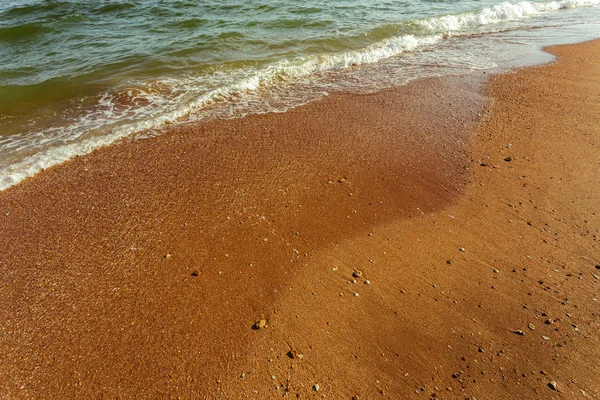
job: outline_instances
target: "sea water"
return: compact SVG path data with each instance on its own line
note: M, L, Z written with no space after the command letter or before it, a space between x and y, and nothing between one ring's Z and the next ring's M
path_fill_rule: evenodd
M505 2L493 0L328 0L264 0L107 0L102 2L77 0L0 0L0 191L42 170L123 138L158 134L168 126L215 118L237 118L252 113L281 112L337 91L367 92L387 88L420 78L487 71L548 61L552 58L540 52L542 45L578 42L600 37L600 0L567 0L547 2Z

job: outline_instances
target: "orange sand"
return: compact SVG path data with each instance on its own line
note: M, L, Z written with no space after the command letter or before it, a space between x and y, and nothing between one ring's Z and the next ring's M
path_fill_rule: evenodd
M408 398L483 399L596 398L600 396L599 290L600 168L600 41L549 49L562 58L554 64L493 77L486 87L492 100L484 112L477 78L419 81L405 87L369 95L339 95L281 114L270 114L175 129L159 137L111 146L47 171L0 194L0 292L1 312L0 392L3 398L294 398ZM253 331L252 326L263 318L267 327Z

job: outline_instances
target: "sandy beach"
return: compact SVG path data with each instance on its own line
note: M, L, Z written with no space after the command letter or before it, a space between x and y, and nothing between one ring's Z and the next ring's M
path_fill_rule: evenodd
M600 398L600 41L546 49L559 57L554 63L489 77L485 74L418 81L398 88L365 95L337 94L288 111L174 128L157 137L129 141L101 149L45 171L0 193L0 322L0 398L140 398L224 399L318 398L563 399Z

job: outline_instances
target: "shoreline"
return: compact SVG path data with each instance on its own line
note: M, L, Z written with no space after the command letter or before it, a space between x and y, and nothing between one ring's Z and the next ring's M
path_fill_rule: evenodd
M478 78L431 79L368 95L337 95L279 114L259 115L175 129L165 135L104 148L47 171L0 193L0 243L7 251L0 265L4 276L0 296L8 315L3 326L5 357L0 368L2 391L12 398L36 397L42 394L58 397L107 396L265 398L284 395L370 398L378 395L457 398L472 397L569 398L600 393L592 367L599 357L591 294L597 292L598 220L592 199L598 188L595 148L599 147L593 95L600 41L550 48L562 58L550 64L492 77L485 87L493 100L483 121L476 125L485 104ZM544 112L562 110L565 119L551 119ZM268 328L252 331L252 325L264 317ZM533 127L543 126L551 135L541 136ZM552 380L558 383L558 392L546 387Z

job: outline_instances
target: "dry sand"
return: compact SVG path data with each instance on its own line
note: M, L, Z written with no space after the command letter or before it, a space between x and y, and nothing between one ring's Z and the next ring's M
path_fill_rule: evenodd
M496 76L485 86L490 102L481 95L481 77L433 79L370 95L338 95L280 114L269 114L174 129L161 136L108 147L44 172L0 194L0 294L1 310L0 398L18 398L321 398L566 399L600 397L599 287L600 265L600 41L549 49L561 57L557 63Z

